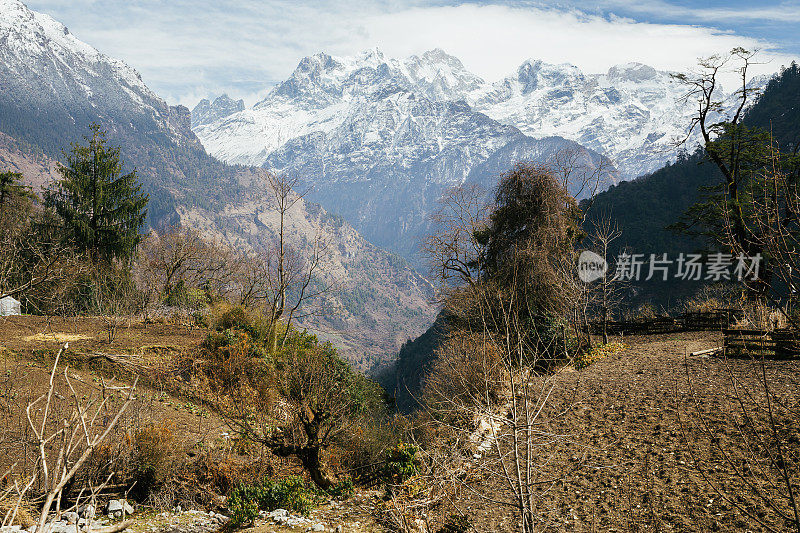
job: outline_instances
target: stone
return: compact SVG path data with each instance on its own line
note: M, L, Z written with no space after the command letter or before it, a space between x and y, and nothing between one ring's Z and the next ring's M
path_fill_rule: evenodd
M62 519L68 523L69 524L76 524L78 520L79 516L77 512L70 511L62 514Z
M74 525L70 525L66 522L62 520L63 521L50 522L48 530L49 528L50 533L76 533L76 529Z
M80 506L77 511L80 516L84 518L90 519L95 516L95 507L90 504L86 504Z
M132 515L134 514L134 510L133 506L129 504L126 500L123 500L122 503L123 509L125 514L128 515Z
M112 499L107 503L106 510L106 514L110 516L116 516L117 512L121 516L123 510L123 506L121 501L116 499Z
M317 532L325 531L325 527L323 524L319 523L315 524L314 523L311 527L311 530Z

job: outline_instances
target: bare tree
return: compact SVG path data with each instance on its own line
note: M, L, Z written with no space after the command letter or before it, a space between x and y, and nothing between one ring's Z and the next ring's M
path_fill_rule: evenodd
M773 300L796 329L800 329L792 315L792 310L796 307L800 280L800 163L796 159L796 154L787 155L781 154L773 140L770 145L769 161L765 168L753 179L749 181L745 192L750 200L750 208L747 213L747 225L750 230L751 239L764 256L770 259L769 272L772 277L778 297ZM764 275L760 272L743 272L747 277Z
M676 228L692 233L704 234L734 254L758 255L763 251L748 220L749 201L746 191L747 184L764 166L767 161L769 143L767 132L747 127L743 122L747 106L759 92L758 88L748 86L748 72L758 52L735 47L729 54L712 56L699 61L701 71L695 75L677 74L673 77L688 88L683 101L697 106L697 111L692 120L686 137L677 141L679 145L688 141L694 132L700 132L705 153L720 171L721 182L711 189L707 197L690 208ZM726 104L721 98L720 75L730 69L739 76L740 84L733 96L736 102L731 114L726 116ZM762 270L762 278L747 283L753 295L763 295L769 284L767 272Z
M609 272L610 265L609 250L611 246L622 234L608 216L604 216L595 222L594 232L590 237L592 247L597 254L605 260L607 267L597 284L591 288L593 304L599 308L602 324L602 336L604 345L609 342L608 331L608 321L615 308L621 303L624 289L624 282Z
M221 292L225 292L235 269L235 253L228 247L204 238L195 230L190 228L175 226L160 234L152 233L140 245L134 270L142 289L152 295L159 294L165 298L171 297L177 287L192 288L200 288Z
M301 203L308 190L297 192L299 180L265 172L273 207L278 215L278 225L274 242L271 249L267 251L267 261L260 261L254 266L264 269L260 276L268 282L263 287L267 289L262 296L272 328L270 335L270 343L273 351L285 343L292 321L307 317L315 313L314 303L334 289L323 280L321 271L323 262L329 256L328 243L319 235L314 237L309 249L299 250L289 244L289 212L297 205ZM278 324L285 318L283 333L279 331Z
M418 430L435 436L421 449L431 467L430 476L446 479L461 490L490 503L515 509L520 518L520 530L526 533L554 526L549 516L551 509L542 503L555 492L560 482L581 465L580 460L569 466L558 466L556 459L570 443L567 435L557 430L542 412L555 386L552 375L536 370L543 344L560 341L539 337L535 328L530 328L528 313L512 295L509 300L492 290L485 290L479 299L484 301L480 313L484 326L473 331L456 332L440 347L430 372L425 379L420 403L422 410L417 420ZM466 482L471 469L480 478L500 480L507 491L506 495L488 495Z
M47 214L27 198L21 200L10 198L0 213L0 299L9 296L18 297L23 294L55 283L66 278L75 270L77 262L68 243L64 243L60 235L53 231Z
M477 232L484 229L487 225L488 207L485 190L477 185L463 185L447 190L439 200L440 206L433 216L433 220L438 230L426 238L424 249L435 279L444 291L465 285L474 286L478 279L478 261L482 247L477 238Z

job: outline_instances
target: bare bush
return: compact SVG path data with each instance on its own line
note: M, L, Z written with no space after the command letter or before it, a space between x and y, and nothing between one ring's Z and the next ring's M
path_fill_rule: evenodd
M68 390L69 400L58 391L57 373L61 356L68 347L66 343L56 354L50 374L49 389L26 407L26 417L33 439L32 444L37 451L37 459L32 476L21 482L15 480L13 490L8 492L3 499L13 498L13 502L3 519L3 525L13 523L35 482L43 495L43 501L37 521L37 531L46 531L45 526L54 504L57 516L67 509L62 508L65 490L97 448L105 441L133 401L136 381L129 387L108 388L126 393L121 406L115 410L108 420L104 420L109 411L108 398L104 393L103 401L85 401L78 393L71 382L67 366L63 371L63 382ZM89 495L94 496L98 488L90 486L82 489L73 507L77 506L83 497ZM54 424L54 415L61 419ZM99 486L108 482L109 476Z

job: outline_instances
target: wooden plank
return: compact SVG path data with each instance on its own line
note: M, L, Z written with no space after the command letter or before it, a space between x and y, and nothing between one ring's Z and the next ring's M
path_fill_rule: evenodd
M723 350L723 347L714 347L716 348L712 348L698 351L690 353L690 356L697 356L710 355L720 351Z

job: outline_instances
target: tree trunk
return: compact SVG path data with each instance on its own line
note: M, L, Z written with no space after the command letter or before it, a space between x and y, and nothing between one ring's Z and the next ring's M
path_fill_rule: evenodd
M327 490L339 481L321 457L321 449L315 446L303 448L299 453L299 457L304 467L309 474L313 482L322 489Z

